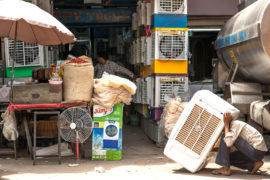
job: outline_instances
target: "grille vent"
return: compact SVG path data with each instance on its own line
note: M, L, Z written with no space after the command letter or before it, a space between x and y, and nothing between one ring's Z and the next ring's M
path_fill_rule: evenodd
M183 9L184 4L184 0L160 0L160 11L163 12L172 12L179 11L182 7Z
M222 120L218 118L212 114L211 114L203 108L198 105L195 105L182 128L178 134L176 138L176 140L198 155L201 155L205 147L221 121Z

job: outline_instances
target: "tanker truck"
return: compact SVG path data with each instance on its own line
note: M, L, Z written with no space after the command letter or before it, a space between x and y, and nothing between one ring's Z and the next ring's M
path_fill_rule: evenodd
M217 89L222 89L224 94L224 98L240 110L243 118L247 122L256 124L264 134L269 134L270 128L270 0L258 0L238 13L230 19L226 23L219 33L216 40L215 45L219 61L215 67L214 74L214 86ZM270 144L270 139L266 141Z

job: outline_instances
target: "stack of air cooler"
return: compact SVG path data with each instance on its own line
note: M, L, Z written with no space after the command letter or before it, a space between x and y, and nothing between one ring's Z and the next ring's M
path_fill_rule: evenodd
M176 96L183 96L188 90L188 56L187 58L188 50L188 40L187 17L187 0L152 0L152 17L151 15L152 22L151 26L152 36L151 34L152 42L151 69L153 87L153 96L151 99L152 115L152 119L156 120L160 120L163 108L170 99Z

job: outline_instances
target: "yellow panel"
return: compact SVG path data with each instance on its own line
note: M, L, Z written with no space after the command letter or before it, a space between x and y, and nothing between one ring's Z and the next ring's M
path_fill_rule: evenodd
M188 72L188 61L186 60L154 60L153 62L152 60L151 71L152 73L156 73L173 74L187 74Z
M188 31L188 28L155 28L151 30L153 31L151 32L162 30L183 30Z

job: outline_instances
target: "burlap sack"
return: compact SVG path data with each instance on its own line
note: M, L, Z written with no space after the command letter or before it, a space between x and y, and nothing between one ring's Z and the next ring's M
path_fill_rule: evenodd
M91 101L93 85L94 79L93 81L94 75L94 68L92 64L90 63L80 64L76 64L72 63L70 64L65 64L64 67L64 98L65 102L72 103L86 101L84 102L89 102Z

